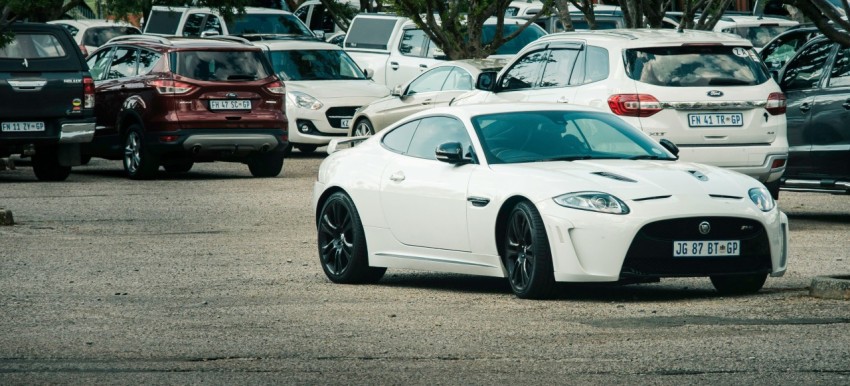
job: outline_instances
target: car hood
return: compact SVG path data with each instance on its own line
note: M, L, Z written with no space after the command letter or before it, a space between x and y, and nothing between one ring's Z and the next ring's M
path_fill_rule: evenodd
M697 196L746 197L750 188L761 186L756 180L738 173L707 165L682 162L660 161L612 160L583 160L581 161L563 161L500 165L492 165L491 168L499 174L505 173L516 176L510 180L524 181L525 186L535 185L534 191L541 193L538 199L550 198L565 193L581 191L599 191L612 194L624 200L638 200L669 196Z
M378 98L389 95L390 91L386 86L378 84L370 80L324 80L322 81L285 81L285 85L288 91L297 91L306 93L318 99L345 98L365 97Z

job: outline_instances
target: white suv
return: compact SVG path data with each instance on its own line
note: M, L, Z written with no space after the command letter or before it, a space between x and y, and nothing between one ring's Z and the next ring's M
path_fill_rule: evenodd
M786 135L785 97L748 41L730 34L699 31L650 30L646 29L559 33L546 36L528 45L499 73L481 73L476 86L479 90L458 98L453 104L492 102L556 102L587 105L610 111L657 139L666 138L678 144L682 160L721 166L752 176L765 184L778 197L779 178L784 172L788 154L788 143Z

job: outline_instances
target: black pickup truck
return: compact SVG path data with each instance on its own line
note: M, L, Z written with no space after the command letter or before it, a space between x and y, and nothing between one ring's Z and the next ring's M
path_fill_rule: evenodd
M72 166L80 165L80 144L92 141L95 129L94 106L94 83L80 49L66 30L62 26L34 23L13 23L10 30L14 35L11 42L0 49L0 159L17 153L23 157L32 156L33 169L37 179L45 181L62 181L68 177Z

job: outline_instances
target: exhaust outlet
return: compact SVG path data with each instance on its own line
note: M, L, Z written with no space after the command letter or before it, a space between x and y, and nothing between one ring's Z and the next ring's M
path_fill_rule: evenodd
M271 147L270 146L269 144L263 144L260 149L261 152L264 153L269 151Z
M193 154L199 154L202 148L202 146L200 145L194 145L191 150Z

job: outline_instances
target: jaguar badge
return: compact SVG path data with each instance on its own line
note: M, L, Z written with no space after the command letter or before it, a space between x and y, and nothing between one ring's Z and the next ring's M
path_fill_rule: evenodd
M698 227L699 231L702 235L708 235L711 229L710 223L708 221L704 221L700 223Z

